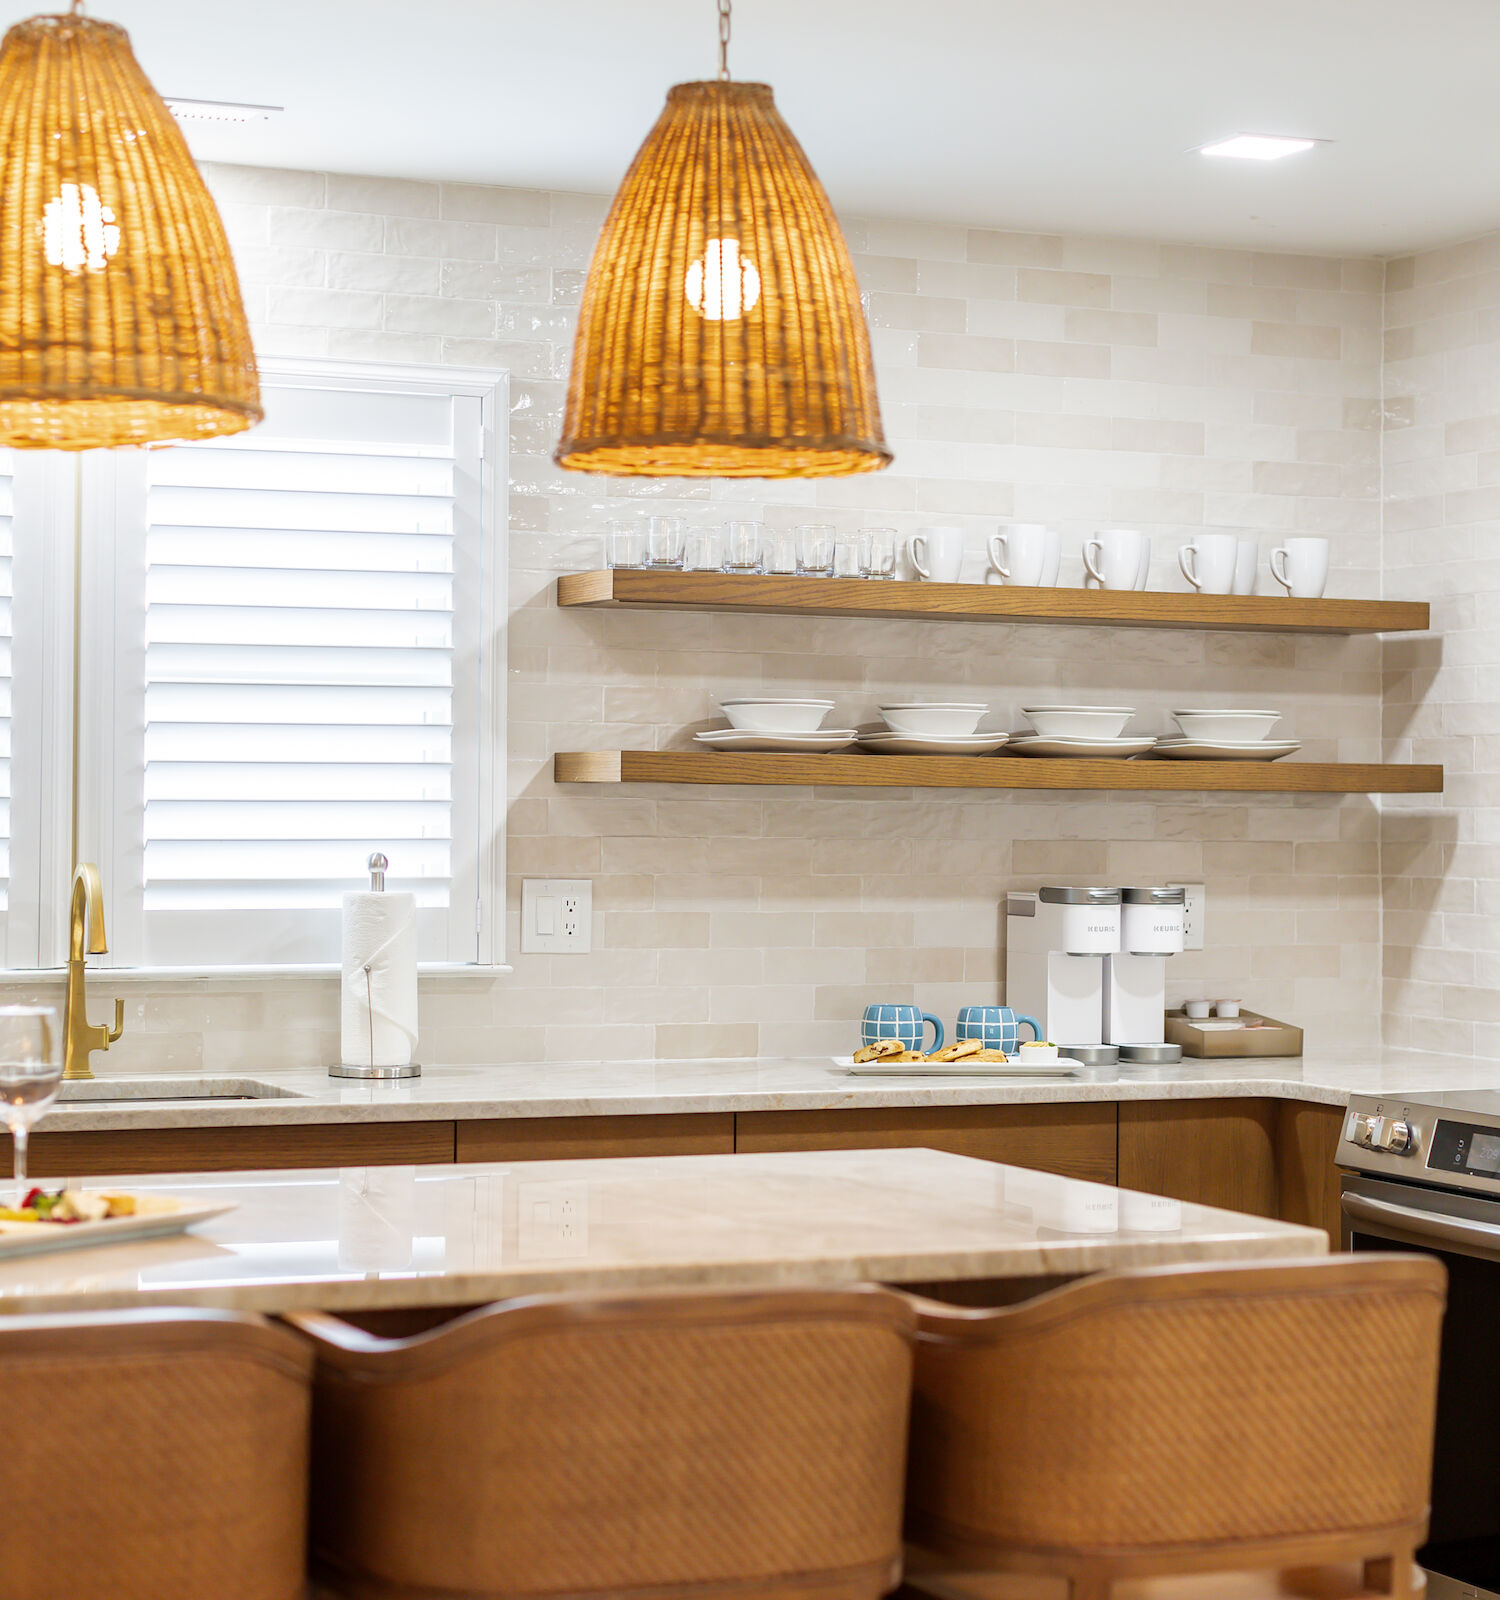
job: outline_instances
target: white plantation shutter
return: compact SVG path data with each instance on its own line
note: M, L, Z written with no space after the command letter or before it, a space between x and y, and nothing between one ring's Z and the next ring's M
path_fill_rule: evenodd
M8 911L11 852L11 813L13 586L14 528L14 458L10 450L0 450L0 913Z
M267 422L247 435L115 458L113 709L118 728L112 792L97 796L102 820L114 818L111 868L121 959L146 966L255 965L337 961L342 893L367 885L366 859L377 849L390 857L387 887L416 893L423 960L466 962L496 959L483 904L495 879L494 802L488 779L501 724L492 695L504 554L495 538L495 380L397 369L353 371L330 363L262 376Z

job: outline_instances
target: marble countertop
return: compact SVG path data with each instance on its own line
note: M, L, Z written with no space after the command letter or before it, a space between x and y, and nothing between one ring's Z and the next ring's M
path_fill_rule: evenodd
M1328 1249L1323 1231L924 1149L899 1149L260 1173L112 1179L105 1185L237 1206L184 1236L4 1259L0 1235L0 1314L96 1310L166 1304L276 1311L474 1303L537 1292L882 1281L911 1283L1081 1273L1121 1267L1206 1261L1308 1257Z
M272 1095L264 1099L92 1099L56 1104L36 1126L41 1132L372 1122L971 1105L1239 1097L1270 1097L1342 1106L1354 1092L1418 1096L1425 1091L1500 1089L1500 1063L1379 1049L1336 1056L1186 1060L1177 1068L1093 1069L1075 1079L851 1076L827 1058L430 1066L414 1081L372 1084L330 1079L324 1071L248 1069L220 1076L241 1086L259 1084ZM91 1095L125 1094L150 1082L143 1075L109 1075L107 1058L95 1084L80 1087ZM211 1082L213 1074L173 1074L166 1091L188 1079Z

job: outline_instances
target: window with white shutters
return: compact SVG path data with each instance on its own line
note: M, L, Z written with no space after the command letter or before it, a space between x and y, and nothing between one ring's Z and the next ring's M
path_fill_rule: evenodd
M422 959L437 962L499 961L488 903L499 880L498 812L492 774L503 769L502 636L504 565L499 498L504 493L502 392L495 376L319 363L263 372L264 425L233 438L109 458L86 506L86 522L104 531L94 602L113 617L112 640L93 664L112 724L113 766L91 796L116 924L112 944L122 965L275 965L337 961L341 895L366 883L366 860L377 850L389 858L387 886L416 894Z

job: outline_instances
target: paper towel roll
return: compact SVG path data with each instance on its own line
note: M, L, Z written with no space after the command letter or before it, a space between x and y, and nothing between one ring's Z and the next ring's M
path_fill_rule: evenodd
M342 949L342 1022L341 1057L343 1064L383 1067L405 1066L411 1062L418 1031L417 969L414 894L358 891L343 896Z

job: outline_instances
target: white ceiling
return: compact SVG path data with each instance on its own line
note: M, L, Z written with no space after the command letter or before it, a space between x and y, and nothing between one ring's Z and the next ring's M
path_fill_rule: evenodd
M1500 6L1496 0L737 0L731 61L734 76L768 80L840 211L1018 229L1100 233L1293 250L1388 254L1500 227ZM716 0L90 0L90 12L125 24L148 71L164 93L285 105L274 122L193 131L199 157L254 164L611 192L674 81L713 75ZM1336 142L1274 164L1214 161L1186 152L1235 131L1316 135ZM37 8L0 0L6 23Z

